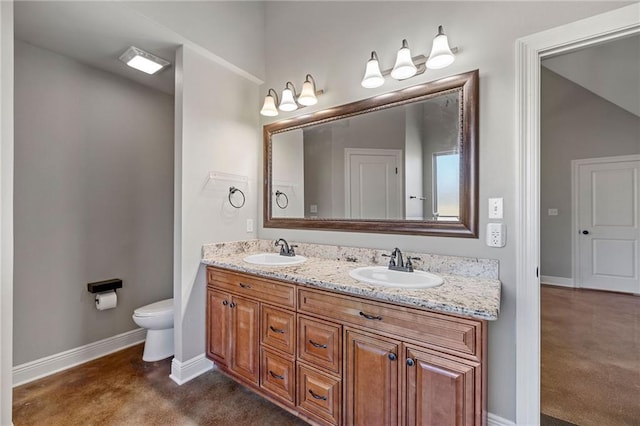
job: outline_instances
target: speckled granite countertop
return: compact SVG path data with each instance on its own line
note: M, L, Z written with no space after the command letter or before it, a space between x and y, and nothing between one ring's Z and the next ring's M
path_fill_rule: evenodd
M494 260L435 255L420 253L406 253L412 256L418 256L422 260L414 262L414 268L435 273L443 277L444 283L439 287L414 290L376 286L360 282L350 277L348 273L351 269L374 264L385 265L387 261L381 255L390 251L380 250L298 243L297 253L307 257L307 261L299 265L287 266L263 266L246 263L242 259L250 254L265 252L277 252L271 240L251 240L204 245L202 251L202 263L232 270L338 292L366 297L374 299L488 320L494 320L498 318L500 304L500 282L498 278L498 262Z

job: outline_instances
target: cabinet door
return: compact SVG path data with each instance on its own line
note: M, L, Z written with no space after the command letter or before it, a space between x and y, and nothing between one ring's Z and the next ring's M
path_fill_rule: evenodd
M207 355L216 362L224 366L228 365L229 343L229 339L228 335L230 320L230 311L231 296L225 293L215 290L207 289L207 320L206 324L207 330Z
M231 371L249 381L253 383L257 384L259 379L259 303L233 295L230 305L231 316L230 339L230 362L229 367Z
M407 399L406 413L407 425L459 426L481 424L480 415L476 420L476 414L480 413L479 399L480 395L480 389L476 399L476 386L480 379L476 377L480 372L479 365L472 362L453 359L449 356L423 349L408 347L405 352L406 356L406 391Z
M399 395L399 362L397 358L399 346L399 342L393 340L348 330L346 334L346 362L345 366L346 388L346 408L345 419L347 425L394 425L399 423L398 413Z

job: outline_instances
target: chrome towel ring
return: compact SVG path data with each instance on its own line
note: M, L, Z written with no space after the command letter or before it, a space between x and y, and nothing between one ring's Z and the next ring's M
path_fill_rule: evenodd
M288 196L283 192L279 190L277 190L275 194L275 201L277 206L282 209L286 209L287 208L289 203ZM285 198L283 203L281 197Z
M238 209L243 207L246 201L246 198L244 192L238 188L231 186L229 189L228 199L230 204L235 208ZM242 197L242 202L239 204L234 204L233 200L232 199L232 195L236 193L237 192L239 192Z

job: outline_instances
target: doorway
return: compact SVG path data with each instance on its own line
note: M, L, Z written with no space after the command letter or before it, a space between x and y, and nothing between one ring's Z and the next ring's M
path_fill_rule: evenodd
M540 424L540 279L539 275L540 253L540 80L541 59L591 45L640 33L640 4L633 4L625 7L517 40L516 45L516 160L517 168L516 201L516 364L516 423L524 425Z

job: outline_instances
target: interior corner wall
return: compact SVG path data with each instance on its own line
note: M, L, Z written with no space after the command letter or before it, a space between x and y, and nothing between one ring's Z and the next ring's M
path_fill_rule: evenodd
M571 160L636 154L640 154L640 118L546 68L542 67L541 74L541 170L540 230L541 234L540 249L541 275L564 278L573 278L572 263L572 241L573 237L572 220L572 187ZM549 216L547 211L552 208L558 210L558 216ZM640 96L640 88L628 88L629 91L635 91Z
M131 316L136 308L172 296L173 148L173 97L112 74L89 67L61 55L15 40L15 239L14 334L14 365L18 365L82 346L138 328ZM97 311L93 295L87 291L87 283L118 277L123 280L123 288L117 291L118 305L114 310Z
M475 69L480 71L479 104L479 239L261 228L258 235L262 238L282 237L292 241L384 248L399 247L403 250L496 259L500 261L500 279L502 283L502 297L499 320L489 322L488 412L508 420L516 419L516 359L515 355L516 291L515 197L517 180L515 134L515 41L519 38L627 5L623 2L333 2L310 1L306 2L266 2L266 87L281 87L289 80L301 83L306 73L313 74L319 89L326 89L316 105L305 108L304 114L314 112ZM360 85L366 62L372 50L376 50L382 69L391 68L402 39L407 39L414 55L429 53L438 25L443 25L451 45L461 47L451 67L439 70L428 70L422 75L401 82L387 77L384 85L375 89L365 89ZM504 201L504 218L500 221L506 225L507 242L504 248L490 248L485 245L488 197L502 197ZM295 112L272 119L263 119L263 124L300 115Z
M0 425L5 426L12 425L12 384L13 320L13 175L14 137L13 90L14 80L13 1L1 1L0 6L0 242L0 379Z
M256 231L246 232L248 218L255 222L257 215L257 180L259 141L259 94L257 85L185 47L177 51L176 78L175 194L176 200L174 254L174 289L176 360L183 363L205 352L205 268L200 264L202 244L256 238ZM240 208L231 207L228 198L231 185L240 188L246 196L246 203ZM209 179L210 171L231 174L230 180Z

